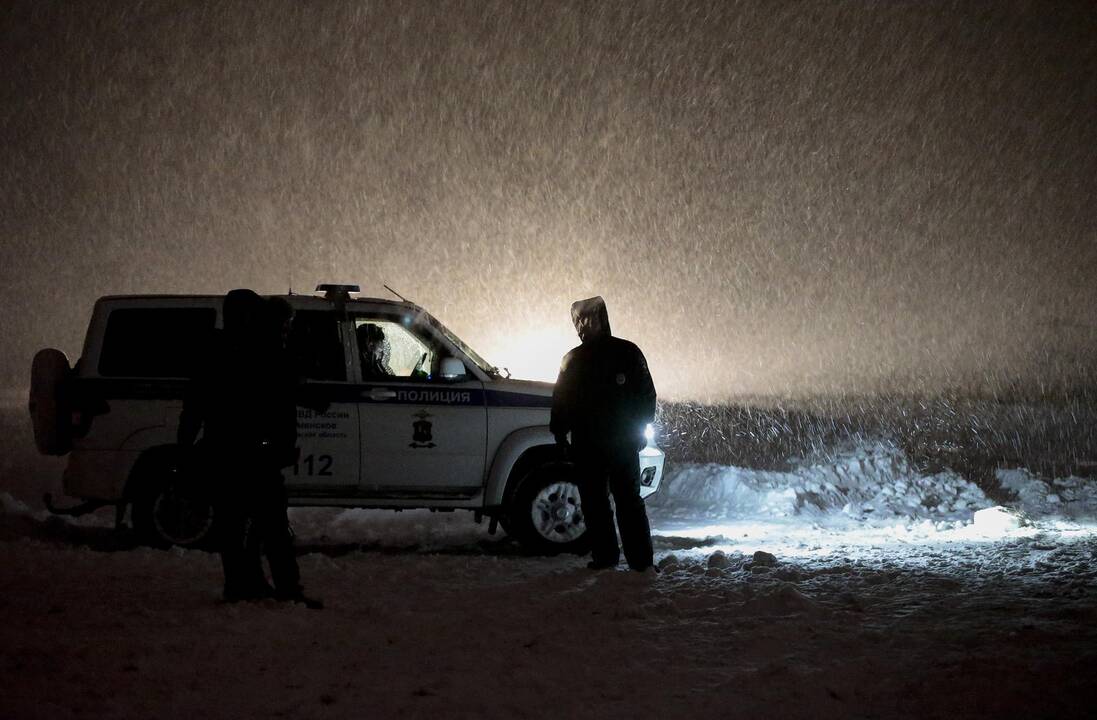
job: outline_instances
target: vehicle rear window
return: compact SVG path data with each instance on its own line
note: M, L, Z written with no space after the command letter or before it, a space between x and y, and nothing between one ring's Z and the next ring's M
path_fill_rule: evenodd
M216 310L212 308L133 308L113 310L108 319L98 370L101 376L187 378L193 374L196 362L207 346L216 323Z
M346 381L346 364L339 320L335 313L328 311L301 310L295 313L288 342L288 350L299 375L307 379L329 381Z

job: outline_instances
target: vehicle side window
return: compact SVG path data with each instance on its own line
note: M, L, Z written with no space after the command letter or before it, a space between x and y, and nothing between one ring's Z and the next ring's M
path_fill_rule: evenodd
M385 317L366 318L359 317L355 319L355 326L360 367L363 380L372 381L392 379L429 380L438 354L435 348L396 319Z
M108 319L98 365L99 375L111 377L144 377L187 378L192 376L197 362L213 334L217 311L213 308L130 308L113 310Z
M295 312L287 347L298 374L307 379L327 381L346 381L346 367L344 349L337 316L334 312L319 310L303 310Z

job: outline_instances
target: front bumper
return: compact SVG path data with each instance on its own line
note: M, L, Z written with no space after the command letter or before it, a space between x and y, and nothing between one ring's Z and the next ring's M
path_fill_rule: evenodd
M652 445L641 450L639 454L641 483L640 488L641 498L645 498L655 493L658 489L662 479L665 455L662 451Z

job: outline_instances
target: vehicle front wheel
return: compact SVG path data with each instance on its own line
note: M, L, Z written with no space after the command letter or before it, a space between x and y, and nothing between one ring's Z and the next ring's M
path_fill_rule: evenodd
M553 462L538 466L522 479L513 496L508 509L506 528L526 549L537 554L584 553L589 547L582 502L574 466L569 463Z
M175 473L165 472L143 485L133 502L133 527L143 542L158 547L168 547L174 545L185 547L206 547L212 542L214 515L213 507L208 495L193 483Z

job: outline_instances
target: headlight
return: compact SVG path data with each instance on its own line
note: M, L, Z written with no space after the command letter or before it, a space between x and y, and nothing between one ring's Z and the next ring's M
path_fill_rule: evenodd
M649 423L645 427L643 434L645 438L649 445L654 441L655 436L655 432L653 424Z

